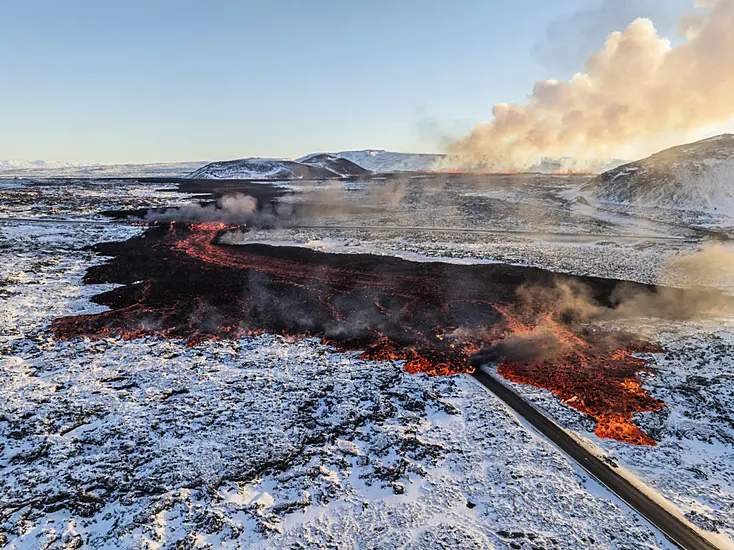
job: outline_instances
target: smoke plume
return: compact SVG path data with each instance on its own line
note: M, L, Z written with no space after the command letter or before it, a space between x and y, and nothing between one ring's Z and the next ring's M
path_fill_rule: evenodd
M734 297L711 287L717 285L734 283L734 249L720 244L707 245L693 254L674 257L665 268L662 278L689 283L684 287L647 287L637 284L618 284L610 294L604 293L603 298L594 294L588 285L568 279L558 279L553 286L525 285L517 290L518 304L509 313L530 322L517 331L517 327L492 346L481 351L474 359L475 364L504 360L521 362L552 360L567 353L579 344L563 327L575 327L573 333L581 333L584 326L598 322L626 319L654 318L678 321L685 321L734 315ZM611 332L594 334L595 345L614 349L623 346L633 335Z
M215 203L203 204L193 203L174 208L170 208L162 211L150 211L144 216L144 221L165 223L173 221L184 223L222 223L227 225L260 224L274 220L275 216L258 209L258 201L251 196L243 194L221 196Z
M718 285L727 286L734 284L734 248L718 243L714 243L705 246L695 254L675 257L668 263L666 271L663 276L663 283L684 284L694 282L699 285L712 286Z
M450 156L462 168L503 170L522 169L536 163L541 156L571 157L582 162L614 157L623 158L650 153L712 125L725 123L734 116L734 58L731 54L734 49L734 0L699 0L697 10L683 17L678 26L684 41L673 48L669 40L661 37L650 19L637 19L624 30L610 34L603 49L591 55L586 62L585 71L564 82L553 80L537 81L526 105L498 104L493 107L493 121L478 124L469 135L449 148Z

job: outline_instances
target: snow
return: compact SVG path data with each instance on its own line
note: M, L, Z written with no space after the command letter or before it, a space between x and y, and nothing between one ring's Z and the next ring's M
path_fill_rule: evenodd
M663 400L667 406L658 413L639 415L635 422L658 441L657 447L633 446L598 438L593 432L593 425L585 417L556 399L547 391L507 382L514 389L548 414L564 427L575 432L591 447L599 450L665 499L690 521L703 530L710 533L722 548L734 548L734 516L730 513L734 506L734 429L730 412L734 406L733 366L731 358L734 353L734 318L679 324L648 320L636 325L627 320L621 328L636 331L659 343L665 351L652 357L655 373L642 375L645 387L653 397Z

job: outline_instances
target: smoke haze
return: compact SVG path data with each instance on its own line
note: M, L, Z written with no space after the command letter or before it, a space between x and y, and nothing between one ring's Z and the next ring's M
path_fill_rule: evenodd
M676 257L669 262L664 277L664 282L671 281L680 281L687 282L694 281L699 285L711 286L716 285L729 285L734 284L734 248L718 243L705 246L695 254Z

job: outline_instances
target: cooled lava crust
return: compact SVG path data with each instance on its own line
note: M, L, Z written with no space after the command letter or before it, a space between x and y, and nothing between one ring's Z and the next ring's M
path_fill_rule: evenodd
M117 337L128 339L149 336L187 339L191 346L206 339L234 338L266 332L295 337L317 337L343 351L358 349L365 360L404 359L407 372L446 375L470 372L488 356L499 363L499 372L505 379L550 390L570 406L596 419L596 435L636 444L655 445L654 440L632 423L633 414L658 410L665 405L644 391L637 373L650 369L634 352L656 352L653 346L630 337L577 329L549 304L540 305L537 312L518 306L517 289L524 285L553 288L560 276L544 270L498 264L472 265L412 262L388 256L331 254L301 248L260 245L228 246L216 242L226 227L208 224L174 224L149 228L143 235L123 242L96 244L94 250L112 258L104 264L91 267L83 280L86 284L113 283L125 285L96 296L92 301L112 308L104 313L60 318L51 327L59 339ZM552 354L543 353L543 338L529 358L503 353L503 342L536 333L541 323L544 336L550 334L558 349ZM563 281L585 284L596 302L607 304L618 282L613 280L562 276Z

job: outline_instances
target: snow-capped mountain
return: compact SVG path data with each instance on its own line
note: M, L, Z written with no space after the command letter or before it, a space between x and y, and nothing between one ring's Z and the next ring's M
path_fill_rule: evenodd
M383 150L369 150L345 151L327 154L330 156L345 159L373 172L384 173L406 171L426 171L434 169L442 163L446 156L442 154L408 153L391 152ZM296 159L300 162L305 162L314 157L322 156L322 154L312 154Z
M646 159L626 164L602 174L582 189L583 195L599 201L644 206L653 206L713 213L734 214L734 134L724 134L697 142L674 147L655 154Z
M210 163L187 176L192 179L318 179L342 177L367 174L368 171L350 161L329 155L321 154L310 156L303 160L296 161L268 158L250 158Z

